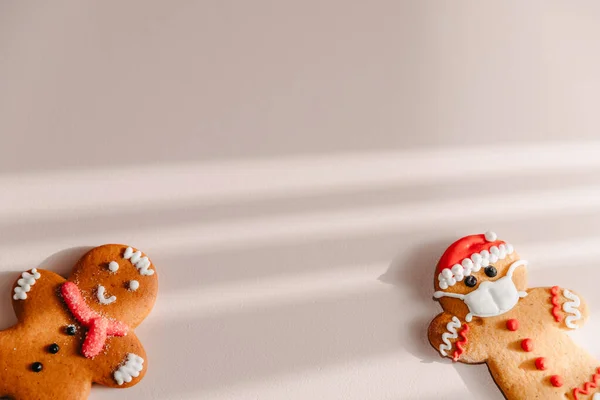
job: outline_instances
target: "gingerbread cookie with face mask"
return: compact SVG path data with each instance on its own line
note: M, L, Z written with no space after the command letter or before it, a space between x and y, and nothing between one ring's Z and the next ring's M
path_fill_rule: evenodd
M0 396L18 400L87 400L93 383L115 388L125 388L135 385L144 377L148 366L146 352L133 331L149 314L157 297L158 283L155 267L144 253L124 245L104 245L91 250L80 259L68 280L50 271L34 269L23 273L13 287L12 298L18 324L0 333Z
M527 262L521 259L510 244L497 238L494 232L463 237L448 247L437 265L434 282L434 298L438 299L444 311L431 322L428 334L430 343L443 356L458 362L470 364L486 363L497 385L508 400L555 399L568 400L600 399L600 363L572 341L566 332L582 326L588 315L588 309L581 297L573 291L559 286L528 288L526 272Z

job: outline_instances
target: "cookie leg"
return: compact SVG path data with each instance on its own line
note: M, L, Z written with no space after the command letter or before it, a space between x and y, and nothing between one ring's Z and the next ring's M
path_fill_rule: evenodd
M147 357L143 347L133 332L124 337L116 337L110 338L107 344L109 351L98 355L94 360L92 369L94 382L106 386L116 388L124 388L132 386L138 383L145 375L147 368Z

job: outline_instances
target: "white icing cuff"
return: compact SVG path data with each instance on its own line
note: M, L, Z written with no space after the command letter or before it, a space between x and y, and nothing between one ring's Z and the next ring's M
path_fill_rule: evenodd
M573 329L577 329L578 325L574 323L582 318L581 312L577 309L581 304L580 298L568 290L564 288L563 296L572 301L565 302L563 305L563 311L568 314L565 319L565 323L568 328Z
M134 252L132 248L128 247L124 253L123 258L131 261L133 265L137 268L139 273L142 275L149 276L154 274L154 270L148 268L152 265L147 257L142 257L142 253L139 251Z
M41 276L35 268L31 270L31 273L27 272L23 272L20 279L17 281L17 285L14 289L14 293L13 298L15 300L23 300L27 299L27 294L31 289L31 288Z
M128 353L125 362L115 371L113 375L114 379L119 386L130 382L135 378L139 376L143 368L144 359L132 353Z
M508 243L505 243L498 246L492 246L489 251L485 250L473 254L468 258L463 259L460 264L455 264L450 268L446 268L438 275L439 285L442 290L454 285L458 282L462 281L465 277L470 275L474 272L478 272L481 268L505 258L514 252L513 246Z
M443 343L439 347L439 352L444 356L448 356L447 351L450 351L452 349L452 345L448 339L456 339L458 336L456 329L461 327L460 320L455 316L453 316L451 321L446 325L447 332L442 334L442 339Z

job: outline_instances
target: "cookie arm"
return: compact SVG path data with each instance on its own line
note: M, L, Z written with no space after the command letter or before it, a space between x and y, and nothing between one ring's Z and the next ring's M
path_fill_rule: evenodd
M147 368L147 357L144 349L140 341L133 332L129 332L125 337L112 337L107 340L106 347L107 351L100 354L90 361L93 374L93 381L104 386L115 388L125 388L133 386L139 382L145 375Z
M548 311L542 315L546 315L546 319L550 320L561 328L567 330L571 330L583 326L589 315L589 310L587 305L583 298L574 291L557 286L542 288L535 288L528 291L530 298L548 310Z
M445 312L438 315L430 324L428 331L429 343L439 352L441 356L449 358L456 362L460 362L472 364L484 362L487 358L484 348L478 343L471 341L470 337L474 330L477 330L476 325L467 323L448 313Z
M47 313L40 313L39 310L49 310L55 308L63 310L63 306L62 301L58 295L58 290L61 284L65 282L65 279L53 272L35 268L21 273L12 287L11 296L14 311L19 321L38 317L46 319Z

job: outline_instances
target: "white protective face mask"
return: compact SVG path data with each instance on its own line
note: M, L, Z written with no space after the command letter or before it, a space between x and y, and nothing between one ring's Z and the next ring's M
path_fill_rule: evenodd
M434 293L434 298L449 297L458 298L464 301L468 307L470 312L466 317L466 322L471 322L473 316L486 317L491 317L503 314L511 310L517 303L520 298L527 296L527 292L519 292L512 280L513 271L520 266L524 266L528 263L523 260L518 260L510 265L507 275L495 281L485 281L481 283L477 289L465 295L440 291Z

